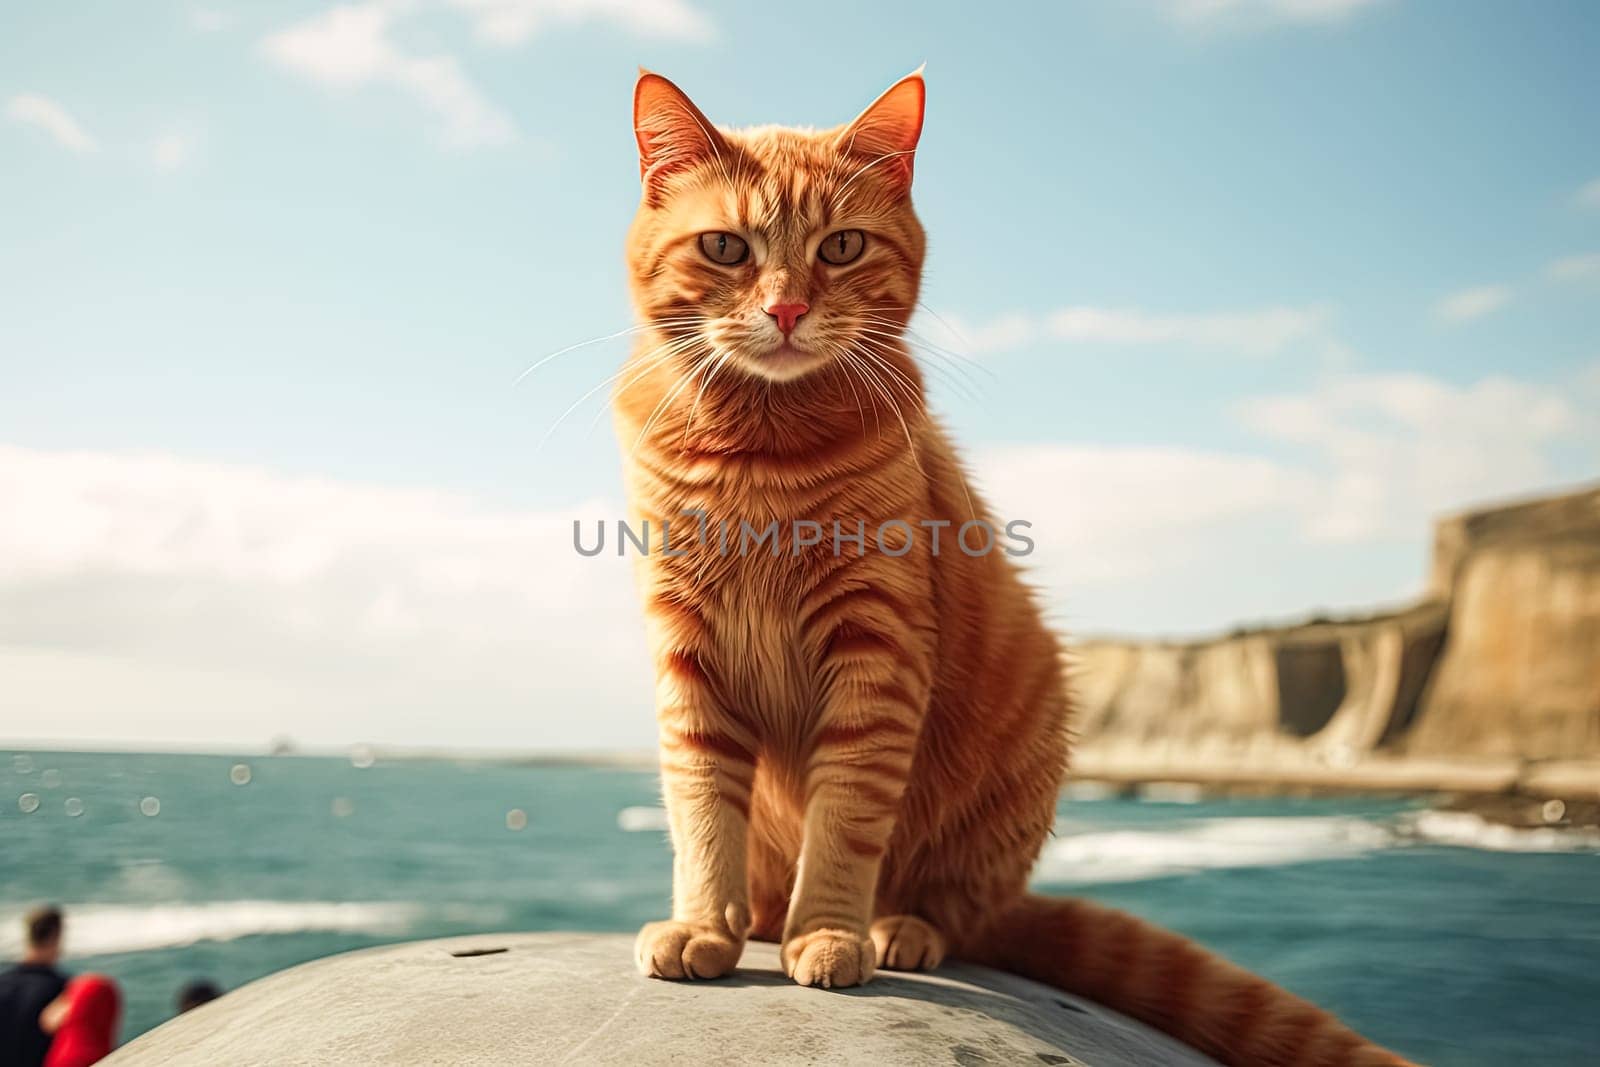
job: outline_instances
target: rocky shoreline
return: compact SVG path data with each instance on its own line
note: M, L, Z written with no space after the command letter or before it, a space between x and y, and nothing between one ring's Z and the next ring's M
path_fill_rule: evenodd
M1084 640L1073 647L1071 669L1078 703L1075 777L1108 782L1179 781L1215 788L1506 795L1572 802L1600 801L1600 486L1582 491L1452 516L1437 524L1428 590L1416 604L1381 613L1243 630L1199 641Z
M1470 813L1495 824L1523 830L1545 829L1595 831L1600 830L1600 800L1563 800L1559 798L1542 799L1519 796L1450 796L1439 805L1437 810Z

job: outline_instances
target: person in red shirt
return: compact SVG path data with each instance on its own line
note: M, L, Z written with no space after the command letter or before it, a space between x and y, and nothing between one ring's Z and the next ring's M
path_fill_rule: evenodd
M103 975L87 974L70 980L63 995L45 1009L40 1021L41 1028L55 1033L42 1067L88 1067L108 1055L114 1047L121 1014L121 995L114 980Z

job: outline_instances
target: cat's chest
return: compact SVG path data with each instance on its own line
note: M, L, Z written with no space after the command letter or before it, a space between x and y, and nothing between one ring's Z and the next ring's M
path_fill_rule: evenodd
M782 733L800 726L816 702L816 666L805 653L801 635L801 608L807 587L804 556L796 560L787 545L776 556L767 550L700 559L700 568L678 574L679 581L694 583L706 623L708 665L733 713L762 723L767 733Z
M731 701L741 706L733 710L742 716L764 723L767 734L784 733L796 726L814 704L815 685L814 672L801 653L794 612L788 604L763 603L759 598L744 593L729 598L714 627L714 665Z
M637 467L629 489L635 517L653 522L646 588L668 591L674 599L694 606L705 627L696 634L697 649L731 713L751 719L765 737L798 736L813 722L824 686L818 647L804 639L806 611L820 585L873 545L862 529L874 529L887 516L912 512L897 498L910 479L882 487L863 480L854 466L823 476L812 470L805 478L777 485L769 478L753 477L748 463L725 462L677 468L670 477L655 469ZM663 521L670 536L658 537Z

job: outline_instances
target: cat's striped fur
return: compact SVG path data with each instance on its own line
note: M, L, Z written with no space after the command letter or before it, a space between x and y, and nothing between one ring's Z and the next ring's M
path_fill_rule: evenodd
M633 295L644 333L614 392L633 519L674 523L670 555L656 539L638 569L656 670L663 784L675 852L673 917L641 931L636 956L647 975L707 979L733 970L747 936L781 941L785 969L801 984L839 987L867 981L877 967L930 968L949 954L1010 969L1124 1010L1231 1064L1400 1064L1320 1010L1171 933L1090 903L1029 896L1026 878L1051 828L1067 751L1069 707L1059 645L1004 551L969 556L952 542L961 523L987 516L946 435L929 416L905 328L917 297L925 239L908 197L925 92L920 74L900 81L847 128L718 130L665 78L642 74L634 102L645 194L628 245ZM742 525L759 532L776 519L786 537L796 520L814 520L828 535L815 545L747 548ZM841 267L820 260L818 242L848 229L865 233L865 252ZM717 263L699 240L705 234L733 234L750 247L744 262ZM766 307L806 305L788 340ZM832 537L835 520L845 533L868 531L863 547ZM874 534L887 519L907 522L879 545ZM941 522L942 551L935 555L928 524Z

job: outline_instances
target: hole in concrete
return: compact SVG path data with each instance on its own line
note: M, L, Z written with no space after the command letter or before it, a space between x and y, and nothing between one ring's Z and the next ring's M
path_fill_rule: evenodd
M504 953L510 950L504 947L483 947L464 949L452 952L452 956L458 958L469 958Z

